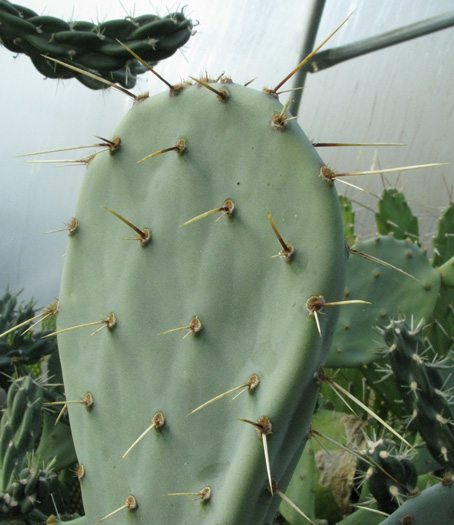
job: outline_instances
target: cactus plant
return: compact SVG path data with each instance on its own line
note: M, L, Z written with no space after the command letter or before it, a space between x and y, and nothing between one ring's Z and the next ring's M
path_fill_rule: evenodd
M377 501L380 510L390 513L397 509L406 498L414 493L418 479L418 475L415 467L409 458L404 455L400 455L394 443L388 440L381 439L375 442L368 442L366 449L362 452L367 461L363 462L360 466L366 473L366 478L370 491Z
M359 366L379 359L384 346L382 342L376 343L374 327L390 318L405 314L409 317L414 315L417 320L430 318L435 307L440 288L441 278L440 273L433 268L424 250L409 240L398 240L391 236L378 236L378 237L359 242L352 247L357 251L375 259L371 260L352 253L349 260L345 296L366 298L373 304L355 309L343 309L336 330L336 335L327 362L327 366L334 367Z
M49 306L44 312L36 315L36 303L32 299L27 303L18 304L18 295L6 290L4 295L0 299L0 372L0 387L7 391L10 385L8 377L28 375L30 366L38 364L44 357L56 352L56 338L43 339L43 336L48 335L52 330L28 330L31 324L30 320L35 319L37 323L48 315L56 312L56 305ZM16 329L23 325L22 329Z
M153 516L154 523L265 523L272 518L280 501L264 487L271 474L282 488L287 484L304 445L318 390L316 373L327 352L339 308L325 308L326 315L308 311L305 304L313 295L335 301L342 295L346 260L338 198L333 184L319 175L324 164L302 131L278 101L275 93L258 92L225 79L216 82L206 79L136 103L112 136L122 140L117 151L90 160L75 214L81 227L70 239L65 261L58 320L59 340L67 400L77 400L91 392L94 407L68 406L79 461L85 468L82 489L88 523L105 517L133 494L139 507L128 518L134 522ZM241 385L250 392L231 403L219 400L188 416L191 411L220 393ZM162 414L163 426L145 437L126 455L126 451L148 426L154 414ZM198 493L205 487L211 488L212 499L198 506L184 497L165 494ZM259 377L260 386L253 393L246 380L251 374ZM98 321L101 330L89 337L94 328L67 329ZM136 242L123 240L131 223L135 223ZM185 326L187 338L171 332ZM268 472L262 442L267 442ZM237 419L255 423L255 429Z
M62 285L58 327L67 399L60 402L70 413L80 465L79 472L87 516L77 521L81 525L92 521L133 522L180 523L270 523L306 442L319 387L320 365L325 361L334 330L344 284L347 255L359 250L345 249L342 237L342 222L334 181L337 175L327 168L303 133L277 99L280 86L260 93L220 76L216 80L205 78L170 87L170 93L151 98L134 96L135 106L105 144L111 153L96 154L83 161L88 167L76 212L78 228L70 238ZM432 311L441 277L417 251L416 273L427 277L425 291L432 291L426 309ZM349 241L354 241L353 212L345 201L348 218ZM407 253L417 249L402 240L397 254ZM389 253L395 245L386 237L378 243ZM123 240L129 227L137 236ZM223 398L235 393L231 404ZM30 469L34 481L39 471ZM94 88L92 77L85 83Z
M426 346L420 336L421 326L411 329L405 321L394 321L383 329L383 336L389 348L390 363L403 401L407 408L408 412L418 431L424 439L435 460L446 468L454 469L454 432L452 431L453 419L452 409L449 403L450 392L437 368L437 364L429 361Z
M117 41L119 39L135 50L147 64L153 64L172 55L175 51L186 43L192 34L192 22L184 16L183 11L170 13L164 17L150 14L109 21L98 24L85 21L76 21L68 22L52 16L40 16L31 9L11 3L7 0L0 0L0 41L6 48L15 53L23 53L29 56L36 69L46 77L59 79L74 77L90 89L105 89L105 84L91 77L46 60L46 56L61 59L111 82L117 82L130 90L135 85L137 75L148 70L145 66L133 58Z

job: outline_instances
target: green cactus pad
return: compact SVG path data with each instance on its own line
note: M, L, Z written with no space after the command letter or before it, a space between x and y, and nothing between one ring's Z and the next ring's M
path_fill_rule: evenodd
M433 486L410 498L397 510L390 516L383 521L381 525L399 525L406 523L415 525L424 524L432 524L454 525L454 486L452 482L452 478L447 477L443 482Z
M454 290L450 287L446 286L443 278L438 300L433 315L433 320L428 334L429 339L435 350L440 355L445 355L453 347L454 335ZM442 267L446 273L446 265L451 266L450 270L452 271L452 265L450 260L454 252L454 205L452 202L441 216L438 225L438 231L436 236L433 240L433 246L434 250L433 263L434 267Z
M385 236L360 242L353 246L355 250L374 257L392 265L410 276L355 254L350 255L348 266L345 298L369 300L371 305L355 305L342 307L332 347L327 360L327 366L335 368L340 367L354 367L369 363L379 358L378 352L383 351L383 346L377 339L374 329L377 325L387 324L388 320L403 315L410 319L412 315L417 323L422 319L430 320L440 287L440 274L431 265L424 250L410 241L398 240L390 236Z
M136 498L137 508L108 518L110 523L216 524L266 523L271 520L281 500L266 489L267 473L262 435L266 435L272 475L284 491L302 452L318 391L316 373L326 357L339 308L325 308L319 315L322 336L305 303L314 294L333 302L343 295L346 260L339 203L335 187L320 177L322 161L296 122L288 120L275 96L228 82L209 84L219 95L200 85L186 86L176 94L164 93L136 104L111 137L120 137L122 146L113 154L99 153L89 164L75 213L81 227L69 241L60 296L59 330L101 320L100 331L90 336L98 327L85 327L58 335L67 400L78 400L90 391L95 402L91 409L75 404L68 406L77 455L86 472L81 484L88 524L97 521L121 506L131 494ZM248 390L248 378L256 373L261 383L232 401L222 398L188 416L198 406L231 389ZM160 414L166 419L162 428L150 428L152 419ZM127 450L148 427L149 431L122 460ZM204 502L202 488L210 487L212 498ZM116 325L106 323L108 314L115 313ZM195 496L165 496L176 493L199 493ZM283 239L285 246L279 241L268 216ZM264 423L260 428L238 419ZM134 232L124 220L136 225ZM273 427L265 429L266 417Z
M418 220L413 214L403 194L395 189L388 189L383 192L378 205L378 211L375 217L378 232L382 235L392 235L397 239L403 240L408 238L414 241L418 241L419 237L419 231Z

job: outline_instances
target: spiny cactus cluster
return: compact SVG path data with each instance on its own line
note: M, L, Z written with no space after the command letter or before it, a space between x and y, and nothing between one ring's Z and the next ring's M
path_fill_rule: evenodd
M170 56L188 41L192 33L192 23L182 11L170 13L163 17L150 14L112 20L97 24L85 21L76 21L68 22L52 16L41 16L32 10L5 0L0 0L0 43L11 51L28 55L37 70L46 77L60 79L75 78L91 89L105 89L105 84L81 73L49 61L46 56L62 60L111 82L116 82L130 90L135 85L137 75L147 70L143 64L133 58L118 41L119 40L138 53L147 64L153 64Z
M1 420L0 437L0 515L3 519L20 516L26 517L34 513L36 505L41 502L45 502L49 493L49 483L54 475L52 471L43 470L33 465L33 456L41 430L43 392L39 385L34 382L31 376L27 376L13 383L8 392L7 409Z
M441 365L430 361L425 355L427 351L426 345L420 336L421 325L412 330L405 321L393 321L390 325L383 329L383 337L389 348L389 358L393 373L402 399L410 416L410 421L414 423L419 433L423 438L435 460L448 469L454 469L454 419L450 402L452 398L450 390L438 369ZM451 366L448 361L444 366Z
M366 448L362 453L365 459L360 463L359 468L365 471L365 477L370 491L378 503L378 508L387 513L391 513L399 507L408 496L414 494L418 479L418 475L415 467L409 458L399 453L394 443L389 440L381 440L374 442L368 442Z
M30 326L29 320L36 316L36 302L30 301L26 304L18 304L18 294L12 294L8 289L0 300L0 334L4 334L0 341L0 387L7 391L9 387L9 377L16 375L22 376L29 373L29 366L37 363L45 356L52 354L56 349L56 338L42 338L52 330L27 330ZM26 323L22 330L15 327ZM45 316L38 314L38 319Z

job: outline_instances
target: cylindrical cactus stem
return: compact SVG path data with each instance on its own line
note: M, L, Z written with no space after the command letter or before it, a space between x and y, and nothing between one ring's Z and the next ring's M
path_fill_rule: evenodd
M443 389L443 381L434 363L428 362L424 356L426 345L420 335L421 327L412 330L405 321L392 321L384 331L384 339L389 348L388 354L393 372L396 379L396 383L414 423L415 427L425 441L429 450L436 461L450 469L454 469L454 414Z

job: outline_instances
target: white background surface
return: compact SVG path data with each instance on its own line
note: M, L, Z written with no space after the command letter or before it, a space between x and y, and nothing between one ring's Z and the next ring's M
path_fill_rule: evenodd
M323 150L322 155L331 167L342 172L346 171L432 162L450 162L452 166L387 177L390 184L404 189L425 233L433 231L441 208L449 203L454 180L454 98L452 92L454 78L454 27L359 58L308 77L299 116L300 123L310 138L317 141L381 141L404 142L408 146L397 148L360 148ZM22 153L95 142L94 135L107 136L132 103L122 94L90 91L75 80L61 81L43 79L25 56L14 57L10 51L0 47L0 112L1 118L0 163L0 293L9 285L15 291L24 288L23 299L34 296L42 306L58 297L60 276L67 239L66 232L44 236L45 231L61 228L73 215L79 184L84 173L84 167L57 168L49 164L28 164L16 156ZM268 0L188 0L185 13L198 22L197 33L184 48L158 66L158 71L171 82L207 71L215 77L224 72L241 84L255 77L254 87L274 86L297 64L311 0L290 0L279 2ZM330 43L329 47L348 43L452 10L452 1L400 0L367 1L327 0L316 42L320 42L354 9L354 15ZM133 14L157 13L164 14L178 8L178 4L143 0L119 2L115 0L23 0L24 4L38 13L72 19L101 21ZM357 222L366 236L374 233L373 213L357 206ZM150 74L142 76L134 92L160 92L164 87ZM379 194L384 186L381 176L353 181L374 194ZM375 206L376 198L338 185L339 191L371 206Z

